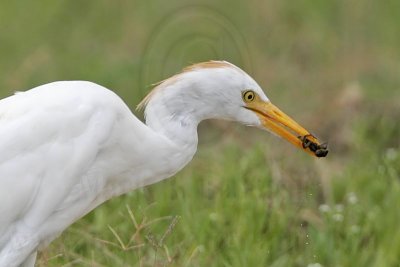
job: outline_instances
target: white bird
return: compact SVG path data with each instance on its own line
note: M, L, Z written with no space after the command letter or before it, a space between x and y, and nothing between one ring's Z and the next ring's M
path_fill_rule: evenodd
M316 138L271 103L258 84L247 74L239 68L225 61L212 61L193 65L176 75L160 83L138 106L145 109L145 124L136 118L122 100L113 92L99 85L84 81L64 81L47 84L11 96L0 101L0 267L34 266L37 251L47 245L71 224L108 199L172 176L184 167L193 157L197 148L197 127L200 121L207 119L223 119L237 121L247 125L266 129L282 137L303 150L318 157L325 157L328 151L326 145L320 144Z

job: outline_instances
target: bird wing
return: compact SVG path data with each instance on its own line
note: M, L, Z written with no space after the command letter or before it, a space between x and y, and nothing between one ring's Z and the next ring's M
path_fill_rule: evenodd
M108 137L111 131L115 116L115 112L105 104L108 93L103 90L81 90L89 85L82 82L60 82L39 87L23 93L19 93L0 101L0 251L10 233L10 227L16 222L23 220L33 229L38 226L55 210L63 203L73 188L88 170L98 154L102 144Z

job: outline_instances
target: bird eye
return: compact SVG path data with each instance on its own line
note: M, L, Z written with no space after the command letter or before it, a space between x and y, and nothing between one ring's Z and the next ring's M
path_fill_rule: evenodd
M244 92L243 93L243 100L246 102L250 102L254 100L255 99L255 95L254 91L248 90Z

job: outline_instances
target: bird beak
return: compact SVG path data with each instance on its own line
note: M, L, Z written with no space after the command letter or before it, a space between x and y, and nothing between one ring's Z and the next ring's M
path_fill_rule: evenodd
M256 99L257 100L246 104L246 108L255 112L260 119L264 128L280 136L297 147L310 154L317 157L325 157L328 153L327 144L322 144L311 134L304 128L274 105L270 102L266 102Z

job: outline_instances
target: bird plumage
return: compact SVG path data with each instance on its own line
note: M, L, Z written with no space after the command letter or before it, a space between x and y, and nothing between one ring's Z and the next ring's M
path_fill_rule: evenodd
M296 135L291 136L286 130L279 130L284 124L300 135L308 134L310 140L319 149L316 139L271 104L257 83L241 69L227 62L214 61L195 65L157 85L141 104L145 111L146 124L137 119L121 99L113 92L97 84L81 81L67 81L50 83L0 100L0 267L33 266L37 250L45 246L71 224L108 199L174 175L191 160L197 148L197 124L204 119L225 119L238 121L244 124L259 127L268 127L301 148L301 144ZM252 99L245 99L242 94L251 88Z
M0 266L17 266L38 247L46 245L69 225L107 199L153 182L177 171L187 160L178 158L185 156L181 148L150 129L134 116L120 98L104 87L88 82L57 82L41 86L15 95L0 101L0 191ZM179 160L173 162L171 157Z

